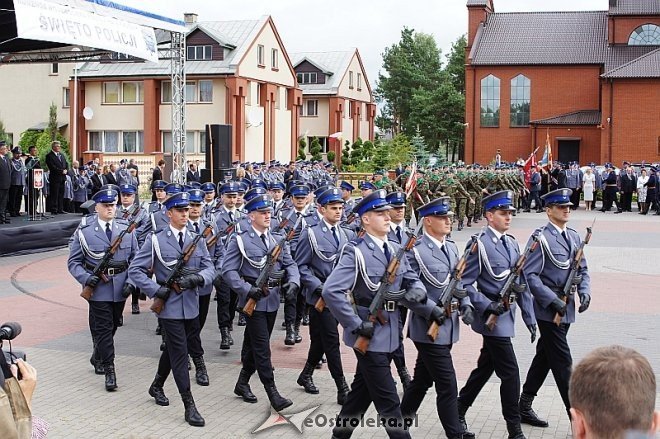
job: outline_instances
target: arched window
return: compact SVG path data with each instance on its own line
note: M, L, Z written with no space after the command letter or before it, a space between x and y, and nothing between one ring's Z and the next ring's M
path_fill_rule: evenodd
M653 24L645 24L635 29L631 34L628 43L630 45L660 45L660 26Z
M489 75L481 80L481 113L480 122L482 127L499 127L500 103L500 79L492 75Z
M530 110L530 104L531 84L530 79L521 74L511 79L511 91L510 114L510 126L514 127L529 126Z

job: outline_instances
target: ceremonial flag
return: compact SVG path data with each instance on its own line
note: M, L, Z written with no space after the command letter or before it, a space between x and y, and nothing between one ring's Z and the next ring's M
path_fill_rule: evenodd
M411 168L411 172L405 185L406 196L407 198L411 196L412 192L414 192L416 188L417 184L417 180L415 176L417 172L417 162L413 161Z
M547 131L545 148L543 157L539 163L542 167L547 169L549 171L552 167L553 160L552 155L550 139L549 134L549 130Z
M531 170L537 166L536 158L536 153L540 147L537 147L530 155L528 159L525 161L523 169L524 170L525 182L529 189L531 177Z

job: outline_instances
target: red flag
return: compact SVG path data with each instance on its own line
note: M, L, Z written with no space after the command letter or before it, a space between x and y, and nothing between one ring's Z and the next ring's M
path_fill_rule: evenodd
M408 199L415 190L416 190L417 182L416 176L417 170L417 164L415 160L412 164L411 168L411 172L409 177L406 183L405 184L405 188L406 196Z
M539 148L538 146L530 155L528 159L525 161L523 169L524 170L525 182L529 190L532 171L537 165L536 158L536 153Z

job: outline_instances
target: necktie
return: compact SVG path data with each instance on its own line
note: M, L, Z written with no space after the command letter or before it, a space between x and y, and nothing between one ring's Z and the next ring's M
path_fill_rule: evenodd
M194 222L194 224L195 232L199 234L200 229L199 228L199 224L196 222Z
M389 264L391 256L388 244L384 242L383 247L383 251L387 261Z
M562 233L561 234L569 248L570 249L571 247L571 243L566 233L566 231L562 231Z
M267 238L265 233L263 234L261 234L260 237L263 243L267 250L269 247L267 242Z
M228 212L229 217L230 221L230 222L234 222L233 212L229 211Z
M337 246L339 245L339 239L336 233L336 229L333 225L333 227L331 227L331 232L332 230L333 237Z
M506 235L502 235L501 240L502 243L508 255L509 251L509 250L506 239Z
M108 239L108 241L111 241L112 232L110 227L110 223L106 223L105 233Z
M178 241L180 248L183 249L184 243L183 237L183 233L181 232L179 232L179 236Z
M398 242L401 243L402 241L401 232L401 228L402 227L398 226L396 228L396 234Z
M450 260L450 258L445 244L444 243L441 247L441 249L443 253L449 262Z

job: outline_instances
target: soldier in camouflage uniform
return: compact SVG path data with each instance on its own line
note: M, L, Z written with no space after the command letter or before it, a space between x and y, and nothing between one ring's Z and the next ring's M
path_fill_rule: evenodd
M455 174L455 168L451 167L448 173L448 180L451 180L451 185L455 185L454 200L456 208L456 218L458 222L458 231L462 230L464 226L465 215L466 211L466 205L469 203L474 204L474 199L470 195L461 182L457 174Z
M472 221L475 216L475 211L476 205L478 198L478 192L480 192L480 189L475 187L472 178L472 173L464 168L459 170L458 177L461 182L467 191L471 200L474 200L474 202L467 203L466 209L467 221L467 227L472 227Z

